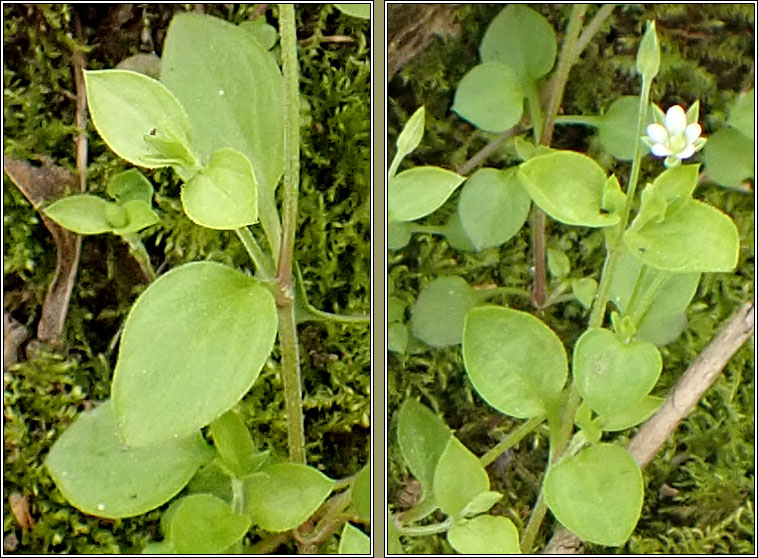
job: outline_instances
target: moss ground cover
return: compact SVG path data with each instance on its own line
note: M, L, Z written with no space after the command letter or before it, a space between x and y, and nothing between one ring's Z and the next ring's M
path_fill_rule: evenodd
M7 552L40 553L138 553L159 531L160 510L135 518L111 521L87 516L68 505L41 464L52 443L80 412L107 397L120 328L132 303L146 286L137 266L118 237L100 236L86 238L68 312L62 350L44 349L4 370L5 452L4 498L19 513L4 515L4 547ZM370 257L369 166L370 146L370 38L368 22L344 16L330 5L309 5L297 9L301 87L302 141L300 207L296 250L310 304L335 314L369 313ZM173 12L186 9L200 10L236 24L274 14L263 5L79 6L65 5L4 6L5 154L33 161L40 155L63 167L75 170L76 102L71 58L75 43L83 45L88 69L112 68L130 55L154 51L159 54ZM311 322L299 326L309 462L334 479L356 473L368 459L370 414L369 331L365 324ZM11 317L34 334L43 301L56 264L55 248L37 213L7 176L4 183L4 307ZM192 260L213 260L239 266L245 262L245 251L233 234L196 227L181 211L178 182L166 169L147 172L156 189L155 203L162 221L140 233L154 267L161 272ZM258 446L286 456L287 438L277 354L273 355L240 408ZM108 177L125 168L89 127L88 190L103 194ZM23 506L28 506L30 521L24 521ZM330 541L325 550L336 551L336 542Z
M621 553L750 553L754 551L754 359L750 342L737 353L712 388L654 462L645 469L646 495L642 518ZM560 114L598 114L616 98L640 92L634 69L634 57L646 20L656 19L663 55L661 70L652 89L651 100L664 108L678 103L687 106L700 98L705 137L724 126L730 101L753 84L753 6L709 6L699 11L694 5L618 6L571 71ZM494 4L456 7L454 15L461 34L436 38L428 49L401 69L389 83L389 160L401 127L421 104L426 107L425 136L407 165L437 165L455 171L495 136L472 128L450 110L456 86L466 72L479 61L477 49L488 23L503 8ZM411 340L406 353L390 353L388 360L389 411L388 500L393 512L409 508L419 495L394 439L394 413L408 397L418 398L440 415L472 452L481 456L519 423L496 413L479 398L466 378L460 348L431 349ZM705 180L694 195L730 214L739 228L741 249L736 270L729 274L705 274L687 314L689 327L672 343L663 348L664 371L653 394L663 396L731 313L754 296L754 192L726 189ZM459 275L478 288L496 286L530 290L532 281L529 227L525 228L505 245L473 253L456 250L440 237L416 233L406 248L388 253L388 272L393 296L411 307L423 287L441 275ZM493 489L507 495L491 512L509 517L522 530L539 490L547 452L545 432L537 431L488 468ZM572 277L597 277L604 257L602 231L548 225L548 247L569 257ZM602 153L589 127L558 126L551 146L591 153L609 172L628 177L630 166ZM546 308L539 316L556 332L566 347L572 347L586 325L587 313L577 302L561 302ZM443 536L403 538L408 553L448 553L453 551ZM568 21L568 8L533 4L557 29L559 41ZM518 162L514 150L502 146L487 159L487 166L504 168ZM457 194L424 221L424 225L441 226L455 207ZM533 313L526 297L507 295L492 302ZM661 161L648 157L643 161L642 180L660 172ZM555 523L543 527L537 545L544 545ZM598 8L591 7L586 15L588 21ZM588 552L608 551L589 545Z

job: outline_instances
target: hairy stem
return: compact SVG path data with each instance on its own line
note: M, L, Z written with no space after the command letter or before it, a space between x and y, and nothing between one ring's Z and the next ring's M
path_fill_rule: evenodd
M276 296L279 326L279 338L281 349L281 367L288 427L288 443L290 460L297 463L306 463L302 403L302 392L299 362L299 350L295 317L292 267L293 263L295 234L297 225L299 178L299 77L298 73L294 6L290 4L279 4L279 19L285 89L285 165L283 191L283 221L282 240L276 278L278 289Z

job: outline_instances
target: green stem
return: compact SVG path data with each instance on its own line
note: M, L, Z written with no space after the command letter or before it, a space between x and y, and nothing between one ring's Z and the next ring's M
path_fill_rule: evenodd
M138 264L146 279L147 279L151 282L155 280L157 276L150 261L149 255L137 234L122 235L122 237L128 244L130 253Z
M602 121L602 117L595 115L558 115L555 119L555 124L574 124L587 125L597 127Z
M524 554L531 554L533 545L547 511L547 505L544 498L544 493L540 492L538 499L533 509L526 527L522 533L521 540L521 552Z
M443 522L435 524L415 527L404 527L398 526L397 529L399 534L409 536L425 536L448 531L452 525L452 519L450 518Z
M647 265L643 265L641 273L639 274L631 297L627 306L625 314L631 317L635 325L638 326L641 319L652 303L663 284L669 277L667 273L658 270L654 270ZM643 285L652 274L652 279L647 286L643 288Z
M536 428L545 420L545 416L540 416L531 419L522 424L507 436L495 446L480 457L480 464L485 467L494 462L499 456L512 447L519 443L522 439Z
M279 4L279 20L285 90L284 132L285 138L285 164L283 188L283 221L282 240L276 278L278 289L276 298L277 304L281 353L281 367L288 427L288 443L290 460L297 463L306 463L302 402L302 392L299 361L299 350L295 317L292 267L293 263L295 234L297 226L299 177L299 77L298 73L294 6L290 4Z
M426 225L413 223L408 225L407 230L412 233L422 233L429 234L444 235L446 231L445 227L440 226Z
M627 226L636 191L640 171L642 154L642 141L637 141L635 145L634 157L628 186L626 194L626 202L619 222L609 236L608 243L608 251L599 287L593 304L588 327L601 327L605 317L606 306L610 296L611 283L618 263L623 253L622 236ZM643 78L638 114L636 137L641 137L647 120L647 113L650 90L652 84L651 80Z
M534 81L530 81L527 87L526 96L527 104L530 117L533 138L535 145L539 144L544 122L543 121L544 116L535 82Z
M251 259L255 265L258 273L263 280L269 280L273 279L275 273L273 263L269 255L263 252L252 233L247 226L242 228L235 229L235 232L242 243Z

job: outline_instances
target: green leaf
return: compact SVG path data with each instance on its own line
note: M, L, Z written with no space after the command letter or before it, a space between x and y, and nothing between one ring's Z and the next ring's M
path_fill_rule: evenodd
M326 499L334 487L334 482L313 467L294 463L283 463L270 466L246 478L249 500L248 510L255 524L263 529L274 532L282 532L297 527L310 517Z
M163 153L144 139L157 131L170 134L189 150L190 140L190 121L182 106L172 92L159 82L142 74L124 70L84 71L88 104L94 126L109 147L120 157L136 165L149 168L156 168L170 165L174 162L166 160Z
M389 296L387 299L387 322L389 323L403 321L405 317L405 311L407 304L399 298L395 296Z
M141 201L151 206L154 190L152 185L148 179L137 169L130 169L119 173L110 178L106 190L107 194L116 200L119 204L123 204L129 201L136 200Z
M394 518L388 510L387 515L387 545L386 549L388 554L404 554L403 548L399 538L399 532L395 524Z
M663 402L662 398L648 395L636 403L630 406L620 410L614 410L612 414L607 417L602 415L594 421L599 428L605 431L622 431L637 425L645 421L658 411Z
M450 216L441 231L450 247L460 251L473 252L477 250L467 235L462 225L459 212L455 211Z
M210 433L214 441L214 445L224 463L239 477L254 472L255 468L255 461L254 457L256 450L249 431L239 414L233 410L229 410L211 423L210 428Z
M603 227L616 224L619 220L619 215L605 213L601 207L607 179L603 170L593 159L579 153L568 151L559 151L549 154L535 157L520 165L518 175L522 184L536 204L554 219L565 224L594 227Z
M730 187L737 187L743 180L754 177L754 141L744 135L736 129L727 128L718 131L709 137L704 148L704 163L710 178L720 184Z
M135 199L124 202L122 207L127 223L123 226L114 228L112 232L121 235L128 235L136 232L159 221L158 215L151 209L150 205L141 200Z
M554 404L562 389L568 373L567 357L561 342L551 329L534 316L516 310L492 306L485 306L471 309L466 317L463 338L463 357L468 376L478 393L488 404L506 414L520 418L536 417L544 413Z
M257 190L253 168L243 153L227 147L214 152L207 167L199 172L182 188L181 199L185 212L191 220L198 224L212 229L231 230L255 223L258 219Z
M278 39L278 33L276 28L266 23L265 15L251 21L244 21L238 26L251 34L259 42L264 49L269 50L273 48Z
M755 121L754 110L754 92L752 87L749 91L738 96L731 108L728 121L729 125L735 128L750 140L754 140Z
M585 308L589 309L592 305L598 286L597 280L590 278L580 278L572 281L572 292L575 297Z
M487 512L495 504L503 498L503 494L493 491L488 490L480 493L466 504L464 508L460 513L460 518L474 516Z
M477 302L476 294L473 288L463 279L457 276L444 276L436 279L424 287L412 309L411 320L411 329L414 336L428 344L434 347L444 347L461 343L464 321L466 314Z
M661 356L654 344L642 341L623 343L615 333L605 329L591 328L583 333L575 345L573 363L573 371L578 391L597 414L612 416L615 410L624 409L638 402L649 393L658 380L662 367Z
M526 222L531 204L530 198L517 179L515 168L502 171L494 169L479 169L469 177L462 189L458 206L458 211L463 228L467 236L478 250L498 246L506 242L516 235Z
M387 246L388 250L398 250L404 248L410 240L411 236L407 223L392 221L388 221L387 226Z
M631 161L634 157L634 152L637 142L641 141L637 133L637 125L639 106L639 98L635 96L623 96L613 101L606 113L597 119L598 138L603 148L618 160Z
M602 208L610 213L619 215L620 216L626 204L626 196L621 190L619 182L615 175L611 175L606 181L603 192L602 203L601 201Z
M607 546L621 546L633 532L640 515L644 494L644 485L640 468L625 449L617 445L602 443L590 447L573 456L564 459L549 468L545 477L543 489L547 505L558 520L577 536L584 540Z
M522 82L532 81L547 74L553 66L557 48L554 30L546 18L528 6L517 4L511 4L501 11L491 22L480 44L480 55L483 62L498 62L509 66Z
M210 554L221 553L233 544L241 540L250 528L251 522L249 517L235 513L226 502L210 494L193 494L176 501L166 513L171 515L167 522L166 537L179 554Z
M174 269L158 278L137 300L126 319L112 385L112 394L121 432L127 443L134 446L143 446L189 435L209 423L234 406L251 387L272 349L277 327L276 307L270 291L254 279L240 272L215 262L193 262Z
M446 424L428 408L413 399L407 399L398 412L398 420L397 433L399 446L403 456L412 474L421 484L426 498L431 494L435 470L452 434Z
M113 229L107 218L106 209L110 203L96 196L85 194L68 196L54 202L44 210L44 214L65 228L79 234L99 234L109 232Z
M390 178L388 186L388 217L390 221L411 221L426 216L441 207L459 185L463 183L466 178L451 171L431 166L411 168Z
M338 554L353 554L364 555L371 554L371 542L369 537L360 530L349 523L345 523L341 535L338 550Z
M562 251L551 248L547 248L547 263L550 274L554 277L559 279L565 277L569 274L571 267L570 261L567 255Z
M272 55L247 31L218 18L200 14L180 13L171 18L162 57L161 81L175 94L186 110L193 129L193 146L205 163L217 149L230 147L243 153L252 165L258 190L258 206L261 222L276 254L280 235L274 191L284 170L284 80Z
M388 341L388 350L397 353L404 353L407 351L409 340L409 334L407 326L402 323L394 322L396 323L389 323L387 331Z
M637 219L624 234L624 241L629 250L643 263L657 269L678 272L729 272L736 266L739 252L739 233L732 220L715 208L702 202L688 199L677 212L658 222L652 220L641 226L636 226Z
M192 478L187 487L187 492L191 494L198 493L204 493L211 494L231 504L233 498L232 477L232 472L222 463L218 455L212 461L198 470Z
M442 454L435 470L433 482L433 491L435 500L443 512L452 517L456 517L463 512L467 505L482 493L489 490L489 478L479 459L456 438L451 436Z
M464 119L485 131L498 133L510 129L520 121L523 111L523 100L525 95L522 84L512 69L498 62L487 62L476 66L466 73L457 86L452 110Z
M371 517L371 469L369 465L365 465L352 484L352 492L351 497L352 503L361 519L365 521L370 521Z
M371 13L371 5L368 3L364 3L362 4L334 4L336 8L347 15L363 19L369 20Z
M521 554L518 532L516 527L511 520L502 516L482 515L472 519L458 522L447 532L447 540L455 550L461 554L470 555Z
M692 165L680 165L666 170L657 177L650 187L649 185L646 189L655 189L663 196L666 201L666 208L665 215L668 216L672 215L681 209L692 196L693 191L697 185L699 174L699 164Z
M45 461L45 465L61 492L72 505L88 514L115 519L143 514L167 502L182 490L199 467L212 459L213 454L198 432L182 437L165 441L157 445L139 448L125 448L119 436L112 401L106 401L90 411L82 413L53 445Z
M406 123L399 135L396 143L397 149L397 153L396 157L401 159L405 157L416 149L420 143L424 135L425 117L425 107L421 106L413 114Z

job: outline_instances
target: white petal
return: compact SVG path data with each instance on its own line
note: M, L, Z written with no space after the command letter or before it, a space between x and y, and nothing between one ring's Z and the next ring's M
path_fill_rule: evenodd
M688 145L687 147L680 152L675 155L680 159L686 159L690 157L694 154L695 150L694 146L692 145Z
M665 142L668 138L668 131L662 125L658 124L651 124L646 128L647 136L655 143L661 143Z
M657 143L651 147L651 151L653 155L660 157L668 156L672 154L671 150L663 143Z
M665 119L665 126L671 135L678 135L683 133L687 125L686 115L682 107L678 105L674 105L667 111Z
M702 130L700 125L696 123L692 123L687 126L684 133L687 140L690 144L694 143L700 136Z

